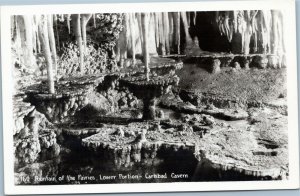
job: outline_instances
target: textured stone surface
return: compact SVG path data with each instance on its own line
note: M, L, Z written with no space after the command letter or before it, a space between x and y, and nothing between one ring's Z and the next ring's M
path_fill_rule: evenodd
M194 151L194 142L196 137L193 137L193 133L183 130L180 131L187 134L178 134L179 130L175 130L170 132L166 131L158 132L154 127L154 125L148 125L144 123L132 123L127 126L116 126L112 125L107 127L102 128L99 133L86 138L82 139L82 145L86 148L97 153L104 152L109 157L114 159L117 164L122 165L129 165L133 162L140 162L143 157L151 157L155 159L157 152L160 148L176 150L181 149L189 149ZM149 128L148 132L146 130Z
M240 54L217 53L209 53L203 52L203 53L197 56L190 56L183 59L189 63L196 63L200 66L204 66L207 69L212 73L218 73L222 70L218 71L213 71L216 70L220 70L216 67L219 67L216 63L211 63L216 61L217 59L220 64L220 68L225 67L231 66L235 68L235 71L240 70L238 69L243 68L247 69L250 67L254 67L262 69L264 69L268 67L273 68L280 68L285 66L281 66L286 63L285 62L284 56L273 55L255 54L244 55ZM240 66L237 65L239 64Z
M200 142L197 151L199 152L198 157L199 161L208 161L215 168L222 170L233 170L247 175L269 177L272 179L284 179L288 177L288 165L287 132L286 128L287 118L276 112L268 109L262 111L256 110L251 112L252 123L241 126L215 127L210 131L210 134L204 135L203 140L204 142Z
M51 147L56 145L56 138L55 129L52 124L48 121L44 115L36 111L35 107L30 104L25 102L21 99L16 98L14 101L14 118L15 122L14 133L14 150L16 167L26 164L32 163L36 161ZM59 154L59 147L56 146L53 152L53 156L47 156L50 158Z

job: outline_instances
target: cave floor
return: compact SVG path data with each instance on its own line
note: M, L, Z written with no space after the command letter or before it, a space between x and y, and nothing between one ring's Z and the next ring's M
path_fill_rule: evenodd
M160 99L158 110L164 111L164 116L155 121L144 121L137 117L129 121L132 116L132 109L123 109L118 113L111 113L105 116L95 113L88 118L87 122L69 123L61 124L62 133L73 140L78 140L76 145L82 147L91 153L106 153L120 167L133 165L142 160L154 160L159 152L166 150L173 153L179 150L185 150L192 154L196 162L222 172L230 171L246 176L253 176L257 179L284 179L288 177L288 148L286 90L286 69L258 69L254 68L237 70L228 67L222 68L220 73L212 74L195 64L184 64L183 69L175 71L180 79L178 87L171 93ZM72 91L76 91L71 81L76 80L75 87L81 80L65 78L67 86L72 88ZM96 82L103 82L94 79L88 80L84 78L81 86L88 86ZM219 104L223 101L235 104ZM253 102L261 103L257 105L249 104ZM25 168L21 168L18 173L22 173ZM88 167L94 167L94 161ZM66 91L62 88L61 92Z
M287 81L286 70L285 68L279 69L262 69L252 68L247 70L245 69L236 70L230 67L221 68L221 72L216 74L212 74L195 64L185 64L184 67L176 72L180 79L179 88L192 91L199 94L207 93L217 97L221 97L234 100L265 102L271 102L276 100L279 98L285 98L287 95L286 85Z

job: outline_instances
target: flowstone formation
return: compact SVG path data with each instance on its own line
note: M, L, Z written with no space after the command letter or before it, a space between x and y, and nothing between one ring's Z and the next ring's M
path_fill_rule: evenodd
M177 85L179 81L179 78L175 76L162 76L150 77L150 79L148 82L144 76L139 77L127 78L123 79L120 81L122 85L127 86L128 88L137 98L142 99L143 103L143 119L146 120L152 120L156 119L156 99L169 92L172 86Z
M14 140L15 166L16 169L25 165L33 163L39 160L45 160L53 158L58 156L60 151L60 147L57 143L56 138L55 127L48 121L44 115L37 111L35 107L29 103L23 102L24 96L19 96L14 98L14 109L13 113L15 122L15 126L13 130Z
M124 78L120 80L120 85L127 87L137 98L143 100L143 120L156 120L156 105L157 99L166 94L173 88L171 87L178 85L179 79L175 74L175 70L182 69L182 63L173 61L175 60L164 58L151 58L149 65L144 65L149 67L150 71L152 72L150 77L148 79L146 75L141 75L130 77Z
M275 69L286 68L286 58L287 57L273 54L240 54L222 53L218 53L204 52L198 55L190 56L186 57L186 62L195 63L204 68L208 71L214 74L219 73L222 68L231 67L233 71L237 71L241 69L249 70L250 67L254 68L263 69L270 68Z
M90 136L86 135L82 135L81 140L81 145L89 151L102 156L116 164L119 167L131 167L136 163L153 160L158 156L166 156L177 151L185 151L194 155L198 161L199 173L195 173L196 178L201 178L206 167L215 172L216 171L225 178L228 172L232 172L236 176L244 176L253 179L286 179L288 176L288 161L287 140L286 133L281 132L284 128L286 121L286 117L271 109L266 108L262 111L253 108L250 113L249 122L242 120L225 121L219 118L215 118L206 114L187 114L176 120L153 121L146 124L144 122L136 123L130 123L124 126L116 125L105 125L95 133L93 129L90 130ZM274 132L276 132L277 137L273 137ZM275 117L278 121L273 121ZM268 126L263 122L268 122Z

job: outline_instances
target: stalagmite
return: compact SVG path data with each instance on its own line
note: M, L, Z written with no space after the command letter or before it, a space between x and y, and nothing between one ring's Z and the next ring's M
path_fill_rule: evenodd
M149 22L149 18L148 13L142 13L141 16L142 26L143 44L144 51L143 55L145 67L145 72L147 81L149 81L149 72L150 74L149 63L150 58L149 56L148 39L149 35L148 34L149 28L148 30Z
M80 56L79 54L80 71L82 73L83 73L84 65L84 61L83 57L84 57L83 52L82 37L81 32L81 28L80 15L79 14L76 14L72 15L73 26L74 28L74 32L76 39L79 50Z
M48 33L50 46L51 52L53 56L53 62L54 74L56 77L57 71L57 54L56 49L55 38L53 28L53 20L52 15L48 15L47 17L47 21Z
M40 23L38 27L39 34L39 38L42 46L43 51L46 61L47 65L48 83L49 92L50 94L54 94L55 93L54 84L54 78L53 74L52 61L50 48L49 41L47 23L47 16L45 15L41 17Z

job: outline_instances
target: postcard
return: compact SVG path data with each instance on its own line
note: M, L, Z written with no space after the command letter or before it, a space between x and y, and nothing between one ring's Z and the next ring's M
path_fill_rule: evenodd
M297 79L295 1L291 0L177 2L37 5L1 6L1 50L4 166L5 194L54 194L87 193L154 192L242 190L294 189L299 188L298 94Z

